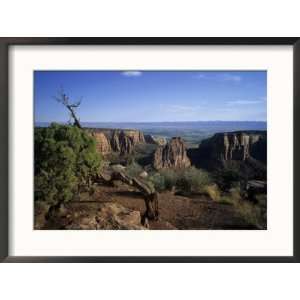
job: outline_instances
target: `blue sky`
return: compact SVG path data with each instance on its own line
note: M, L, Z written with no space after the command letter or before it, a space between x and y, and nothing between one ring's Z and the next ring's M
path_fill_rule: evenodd
M215 120L232 121L266 121L267 113L267 73L263 71L245 71L241 72L235 71L34 71L35 122L66 122L70 119L67 110L53 98L62 86L71 99L77 100L82 97L82 102L77 112L82 122L161 122L184 121L211 121Z

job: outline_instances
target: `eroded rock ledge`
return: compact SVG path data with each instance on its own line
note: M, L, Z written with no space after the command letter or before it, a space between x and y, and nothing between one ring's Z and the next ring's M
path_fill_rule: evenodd
M190 159L188 158L185 144L181 137L173 137L165 146L161 146L157 148L154 154L154 158L153 165L155 169L170 168L185 168L190 166L191 164Z
M113 152L117 152L123 155L132 153L136 145L141 143L145 143L145 139L143 134L140 130L118 129L101 129L92 128L87 129L90 133L96 140L97 144L97 150L101 153L105 155Z
M207 158L224 161L231 160L245 161L248 158L252 157L259 160L266 161L266 140L267 136L266 131L237 131L239 132L221 133L217 133L212 137L203 141L199 146L199 155Z

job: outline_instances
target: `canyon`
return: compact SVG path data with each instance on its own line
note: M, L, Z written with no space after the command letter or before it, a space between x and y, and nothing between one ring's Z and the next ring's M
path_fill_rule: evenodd
M203 140L195 147L190 147L181 136L168 137L144 133L143 130L106 128L85 128L89 135L96 140L96 149L102 156L104 163L98 177L95 181L92 193L82 191L71 201L61 206L56 207L40 202L35 202L35 229L103 229L107 230L118 229L136 230L157 229L167 230L174 229L266 229L266 190L267 132L262 130L249 130L226 132L218 132ZM204 169L214 181L205 186L208 190L197 193L182 191L175 181L171 188L165 187L161 190L154 188L152 180L160 180L163 174L170 175L163 180L171 180L177 174L187 174L199 176ZM222 178L221 182L215 176L220 171L224 170L229 166L235 168L243 178L246 173L247 181L243 183L243 179L232 179L236 185L233 190L222 187L227 181L227 177ZM248 219L249 211L249 205L256 205L249 213L253 214L259 212L258 223L253 223L252 214ZM197 177L181 177L181 186L187 187L190 185L182 185L182 179L196 181ZM237 185L240 189L244 184L246 188L237 195ZM246 213L241 212L244 204ZM133 175L131 168L137 168ZM140 160L141 152L145 157ZM250 201L261 201L254 204ZM114 155L116 161L111 160Z
M206 164L213 164L219 161L238 161L243 162L250 158L266 163L267 153L267 135L266 131L241 131L217 133L201 142L197 148L189 149L184 140L180 137L174 137L168 140L164 137L155 137L151 135L144 135L142 131L131 129L107 129L91 128L87 131L95 138L97 150L105 156L111 153L118 153L122 156L133 154L138 145L153 145L156 147L152 154L151 161L153 167L157 170L165 168L186 168L192 165L198 165L200 161Z

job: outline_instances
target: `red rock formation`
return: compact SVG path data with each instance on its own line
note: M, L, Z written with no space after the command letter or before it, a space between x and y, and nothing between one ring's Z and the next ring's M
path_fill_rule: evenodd
M95 137L97 144L97 150L103 154L107 154L111 152L118 152L122 155L129 154L133 151L135 146L141 143L145 143L145 139L143 134L140 130L135 130L103 129L88 129L92 136Z
M192 164L187 156L186 147L183 141L180 137L174 137L164 146L162 146L158 147L154 154L154 160L153 164L156 169L169 168L185 168L190 166Z
M106 154L110 153L112 149L109 141L103 132L93 132L92 135L96 140L96 147L99 152L105 155Z
M124 132L126 136L130 138L134 146L135 145L139 143L145 143L145 139L143 133L141 131L137 130L123 130L123 132Z
M112 134L111 141L110 140L111 144L111 147L114 152L120 152L120 147L119 136L119 132L118 130L114 130Z
M131 136L126 133L123 131L121 131L118 137L119 138L120 150L119 150L121 155L129 154L133 152L134 147L138 142L136 135Z

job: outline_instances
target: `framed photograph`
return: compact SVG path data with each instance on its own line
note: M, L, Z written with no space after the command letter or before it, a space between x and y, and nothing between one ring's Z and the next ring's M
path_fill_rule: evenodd
M299 226L299 157L298 122L300 90L300 45L297 38L1 38L0 43L1 150L0 257L4 262L299 262L300 251Z

